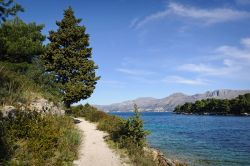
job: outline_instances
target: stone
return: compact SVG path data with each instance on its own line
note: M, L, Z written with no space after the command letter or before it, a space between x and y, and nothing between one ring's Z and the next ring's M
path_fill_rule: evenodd
M162 166L186 166L186 164L184 163L182 163L176 160L172 160L165 157L163 153L162 153L158 150L152 148L146 147L144 147L143 150L145 154L145 155L150 156L153 160L154 161L155 161L157 165Z
M10 106L6 105L7 106L4 106L1 108L0 109L3 117L12 116L14 116L14 111L15 113L16 109L14 106Z
M61 106L56 106L53 102L49 102L49 101L43 98L35 98L27 105L25 105L21 103L17 103L17 107L11 106L6 105L1 108L0 108L2 116L5 117L10 116L14 116L16 110L24 110L26 109L34 111L45 114L51 114L60 115L64 115L65 113Z
M38 112L47 114L52 113L50 114L64 115L65 113L65 112L61 107L57 106L52 102L50 102L47 100L43 98L37 98L35 99L29 104L27 108L31 110L37 111Z

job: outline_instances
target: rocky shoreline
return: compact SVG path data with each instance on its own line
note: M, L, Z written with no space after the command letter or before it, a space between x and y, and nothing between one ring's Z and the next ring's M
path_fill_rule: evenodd
M156 149L148 147L144 147L144 149L143 149L146 155L152 158L154 162L156 162L157 165L162 166L187 166L187 164L179 161L177 160L173 160L166 157L165 156L163 153Z

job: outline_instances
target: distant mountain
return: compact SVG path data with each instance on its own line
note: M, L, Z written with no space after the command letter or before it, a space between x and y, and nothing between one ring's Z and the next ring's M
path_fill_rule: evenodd
M205 99L209 98L224 99L231 99L243 94L250 93L250 90L236 90L220 89L222 90L208 91L202 94L197 94L189 96L182 93L175 93L167 97L161 99L157 99L149 97L138 98L134 100L125 101L120 103L117 103L109 105L96 105L96 107L104 111L109 112L128 112L133 111L133 104L137 104L140 110L140 111L153 112L164 112L173 111L176 106L179 105L183 104L187 102L194 102L197 100Z

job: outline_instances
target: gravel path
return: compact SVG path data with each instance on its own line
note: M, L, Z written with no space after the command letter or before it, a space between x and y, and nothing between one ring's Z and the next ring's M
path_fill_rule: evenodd
M124 166L128 164L122 163L122 162L118 155L119 154L114 153L108 146L104 140L104 136L108 134L103 132L96 129L96 124L87 121L81 118L76 118L75 120L80 122L76 124L78 128L82 131L83 131L83 142L80 147L79 152L79 159L74 161L74 165L79 166Z

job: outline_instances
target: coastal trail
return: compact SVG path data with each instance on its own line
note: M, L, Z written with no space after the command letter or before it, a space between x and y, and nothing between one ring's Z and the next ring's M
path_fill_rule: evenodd
M97 131L96 124L89 122L82 118L75 118L76 124L79 129L79 130L83 132L83 135L82 142L79 149L79 155L78 160L75 160L74 163L75 166L128 166L128 164L124 163L123 163L118 154L114 153L108 146L103 138L108 134L98 130Z

